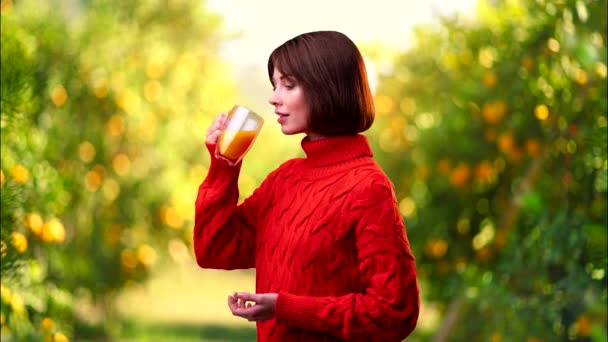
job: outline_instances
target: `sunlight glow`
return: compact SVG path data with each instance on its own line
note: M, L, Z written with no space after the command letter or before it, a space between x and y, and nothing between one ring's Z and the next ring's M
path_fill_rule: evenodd
M415 25L433 22L442 15L458 13L468 16L474 12L476 4L474 0L454 0L404 1L378 0L373 2L338 0L334 1L314 0L303 2L284 2L276 0L262 0L258 1L236 0L231 1L209 0L207 6L223 15L227 30L237 34L237 39L224 45L226 57L236 62L246 64L265 64L267 58L273 49L292 37L305 32L320 30L335 30L345 33L358 44L366 42L381 42L399 49L406 49L410 41L410 35Z

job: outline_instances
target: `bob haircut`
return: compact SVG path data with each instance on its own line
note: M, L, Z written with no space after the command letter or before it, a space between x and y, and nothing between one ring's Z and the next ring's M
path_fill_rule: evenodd
M375 114L373 99L369 86L364 61L356 45L345 35L339 32L331 31L318 31L301 34L287 41L273 51L268 60L268 73L271 83L275 68L288 78L296 82L303 87L305 98L310 109L309 127L310 131L327 136L331 136L355 134L365 131L372 125Z

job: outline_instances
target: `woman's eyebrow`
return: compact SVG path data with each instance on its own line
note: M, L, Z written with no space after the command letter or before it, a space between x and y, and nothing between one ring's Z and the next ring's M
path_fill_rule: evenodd
M273 75L272 80L273 84L274 83L278 81L284 80L290 81L291 78L290 77L285 75L281 75L278 79L278 80Z
M271 81L271 82L273 85L277 83L283 81L281 82L297 83L298 81L296 77L292 75L284 74L280 73L279 72L280 76L276 75L273 74Z
M287 81L285 82L290 82L292 83L297 82L297 78L293 76L289 75L283 75L279 78L282 80Z

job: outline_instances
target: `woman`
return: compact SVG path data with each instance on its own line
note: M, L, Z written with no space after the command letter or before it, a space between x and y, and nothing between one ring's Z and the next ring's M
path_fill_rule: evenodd
M307 157L289 160L271 173L254 193L238 206L239 194L237 184L241 164L232 167L214 158L214 149L225 121L225 115L219 115L209 128L206 143L212 159L208 175L199 188L195 211L194 246L197 262L202 268L235 269L256 267L256 294L238 292L228 297L228 305L233 314L257 323L257 341L401 341L414 330L419 312L419 294L414 261L398 210L392 184L374 160L366 137L360 134L371 126L375 114L363 60L355 44L339 32L323 31L303 34L284 43L271 54L267 69L274 90L268 102L274 107L283 134L306 133L301 145Z

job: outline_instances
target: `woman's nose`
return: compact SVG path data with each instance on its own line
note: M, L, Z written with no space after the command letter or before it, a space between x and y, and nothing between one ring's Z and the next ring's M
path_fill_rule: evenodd
M276 90L273 90L273 91L268 101L271 105L275 106L279 104L279 98Z

